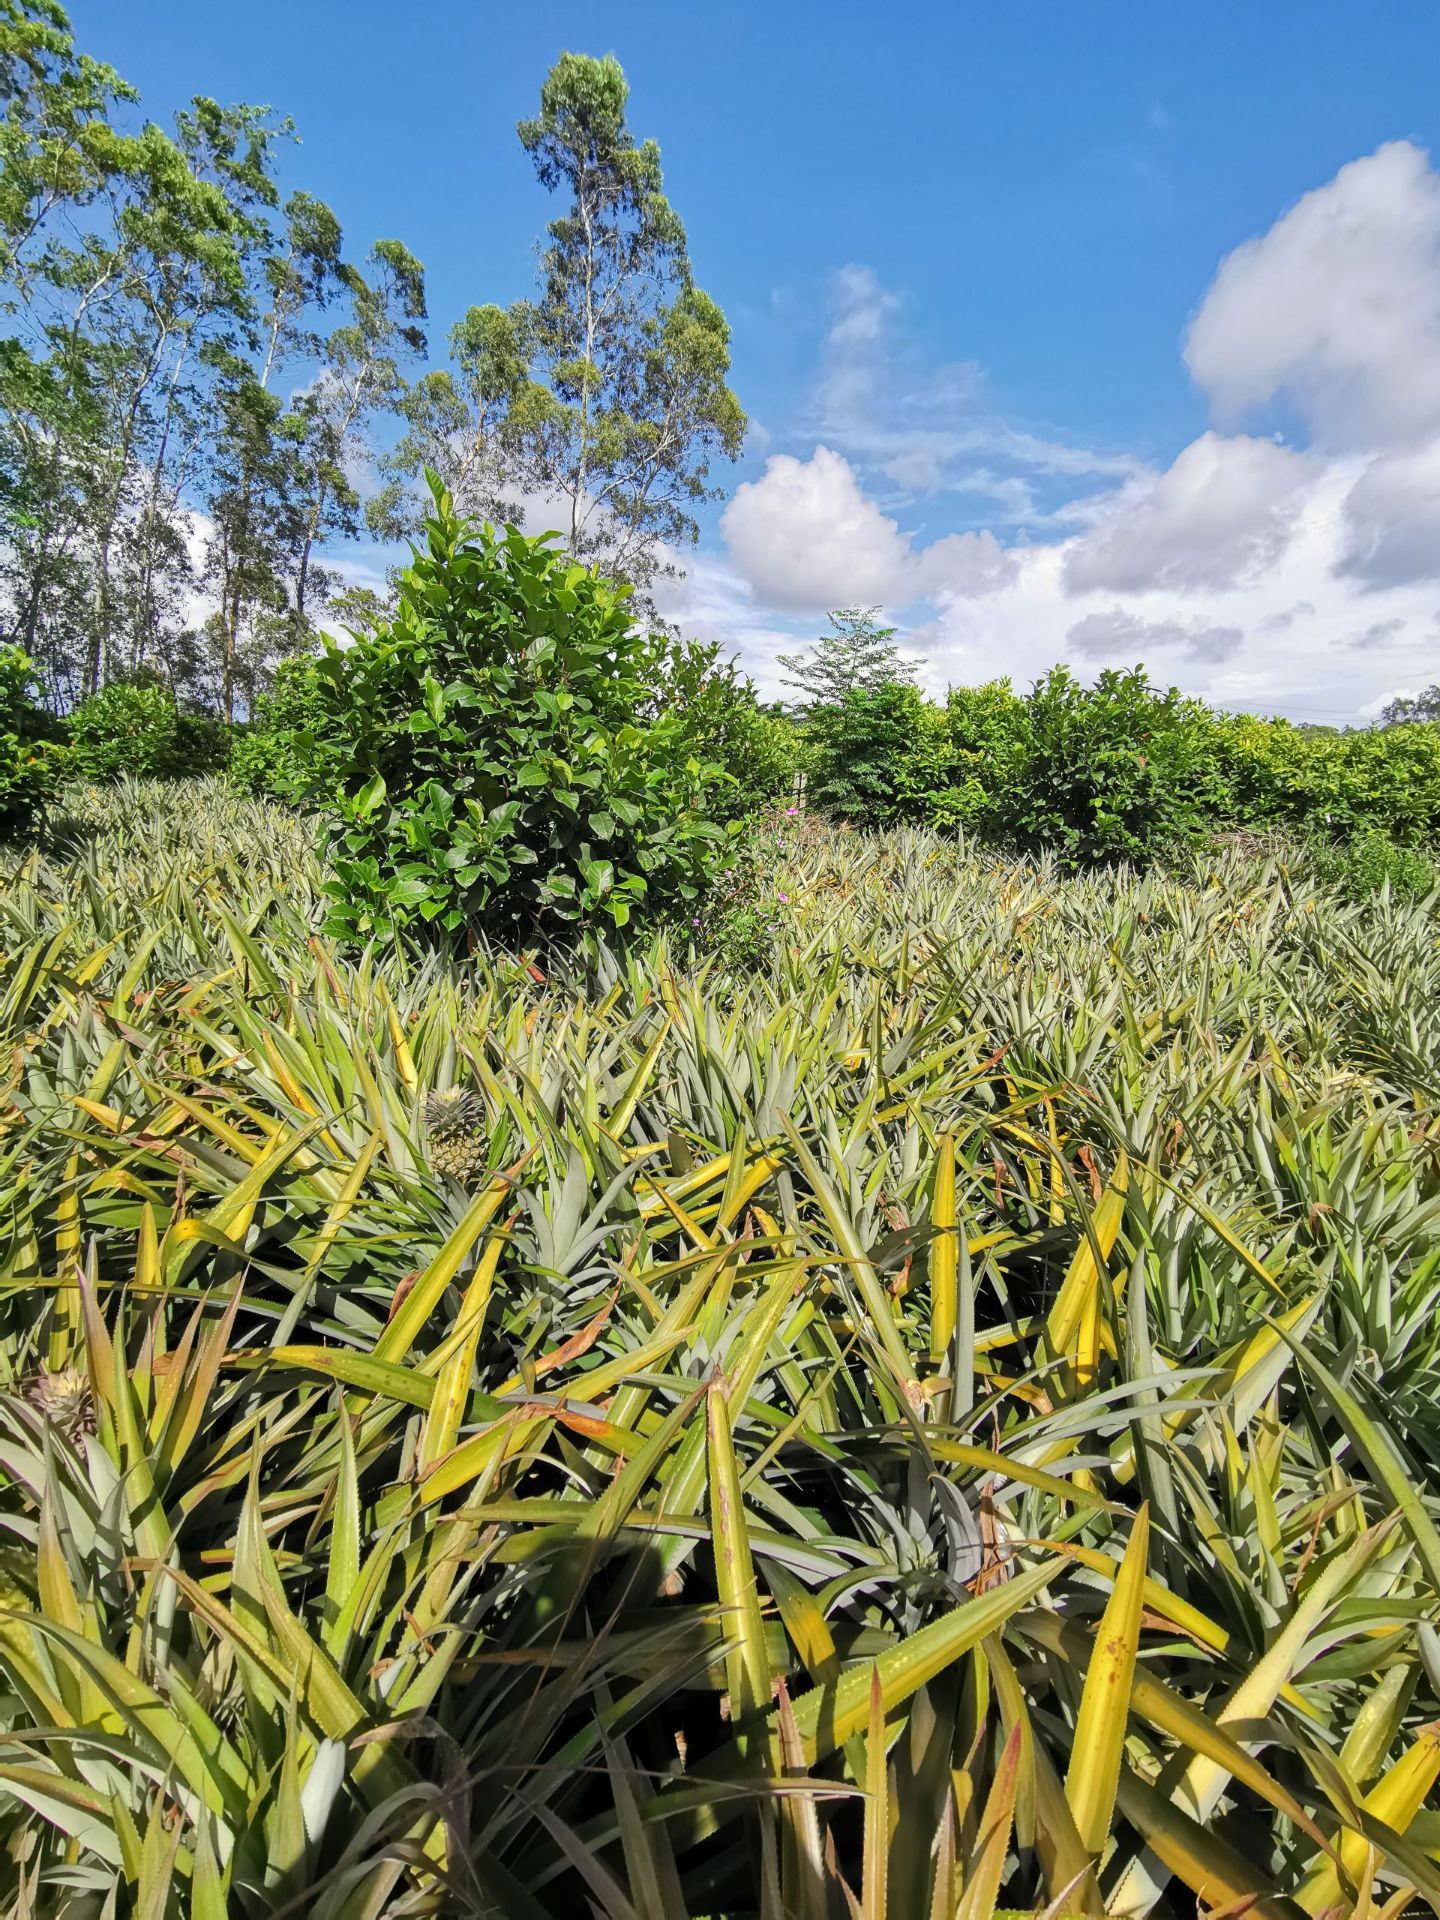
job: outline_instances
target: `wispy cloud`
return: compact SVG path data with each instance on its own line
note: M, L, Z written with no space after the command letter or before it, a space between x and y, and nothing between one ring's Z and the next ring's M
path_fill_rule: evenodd
M1031 431L1000 417L989 403L985 371L974 361L956 360L927 364L904 323L905 302L866 265L852 263L835 274L831 318L821 351L821 368L808 411L797 425L843 453L862 474L887 481L904 497L979 494L995 502L994 522L1014 526L1044 523L1055 511L1037 500L1034 480L1124 480L1143 465L1130 453L1095 450Z

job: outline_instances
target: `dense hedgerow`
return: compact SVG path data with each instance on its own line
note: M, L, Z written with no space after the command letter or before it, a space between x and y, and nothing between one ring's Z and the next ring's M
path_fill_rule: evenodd
M854 691L806 720L815 803L862 826L915 822L972 833L990 844L1022 852L1051 851L1072 869L1120 859L1141 864L1229 827L1279 828L1325 847L1362 846L1351 872L1391 870L1413 891L1425 866L1422 850L1440 841L1440 724L1424 722L1342 733L1301 727L1285 720L1219 713L1197 700L1152 685L1143 669L1103 671L1090 687L1058 665L1022 695L1006 680L951 690L941 706L902 680Z
M1283 719L1260 719L1250 716L1211 716L1218 757L1231 791L1233 816L1241 822L1287 825L1326 833L1337 839L1354 834L1381 833L1401 847L1432 845L1440 834L1440 723L1424 722L1342 732L1300 727Z
M249 725L232 730L182 710L160 684L112 684L69 715L70 748L44 754L26 746L25 667L8 690L16 800L0 806L23 825L50 775L177 777L228 765L233 786L326 813L335 824L336 922L361 935L383 924L551 933L588 922L624 925L634 911L687 918L706 890L728 886L730 828L789 798L796 773L806 773L810 805L864 828L921 823L1015 853L1053 853L1071 871L1121 860L1142 866L1230 829L1279 830L1305 847L1336 884L1363 893L1384 882L1415 898L1434 885L1440 832L1440 722L1421 720L1341 732L1213 709L1134 670L1105 669L1089 687L1058 665L1022 694L1007 680L950 690L939 704L903 677L864 684L807 708L802 722L764 704L716 646L633 630L626 592L517 532L466 531L443 504L392 622L340 649L283 663Z
M69 716L69 770L84 780L109 780L123 777L175 779L200 775L223 768L229 751L230 730L214 717L183 710L168 687L157 682L115 681L79 704Z

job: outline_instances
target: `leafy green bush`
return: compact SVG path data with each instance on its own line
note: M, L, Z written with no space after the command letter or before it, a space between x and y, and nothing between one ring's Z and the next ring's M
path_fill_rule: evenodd
M1067 865L1079 867L1121 859L1143 864L1173 846L1191 840L1229 812L1229 793L1215 754L1210 713L1199 701L1151 685L1143 669L1105 669L1092 687L1083 686L1065 666L1057 666L1036 683L1026 703L1030 743L1018 781L1010 835L1021 848L1052 848Z
M1440 870L1427 855L1414 847L1399 844L1379 831L1368 829L1336 845L1321 841L1312 844L1311 857L1319 876L1353 899L1362 899L1386 886L1395 897L1413 900L1424 899L1440 885Z
M816 768L811 790L817 805L865 826L912 818L1022 851L1052 850L1071 868L1122 859L1140 863L1226 827L1279 828L1334 845L1350 886L1385 868L1396 887L1425 892L1423 850L1440 845L1440 723L1422 721L1342 732L1213 711L1199 701L1151 685L1143 669L1103 671L1092 687L1057 665L1023 697L1005 680L951 690L942 708L899 679L857 690L807 712L806 735Z
M78 777L105 781L125 775L155 778L179 778L216 771L225 765L229 749L228 729L215 717L190 713L179 708L169 688L157 683L115 681L79 704L70 715L71 748L70 763Z
M807 716L807 732L814 758L809 792L815 805L858 824L886 824L914 811L914 771L916 744L923 734L930 708L921 691L907 680L897 679L870 686L852 686L835 705L813 708Z
M762 706L751 683L731 661L721 661L716 643L682 642L675 650L670 669L671 701L682 714L692 750L700 759L718 766L726 777L710 799L713 818L726 819L757 816L773 803L789 798L799 761L800 743L796 728L778 708Z
M674 641L633 628L627 589L615 587L537 538L465 526L436 482L424 547L401 578L395 618L344 651L329 649L320 667L332 690L339 782L326 802L331 821L331 926L356 939L384 927L428 926L453 936L474 927L524 939L583 924L623 926L638 908L671 912L695 901L729 860L733 836L712 815L724 772L696 752L688 714L669 696L684 672Z
M0 648L0 836L12 838L29 830L50 789L51 757L43 746L35 741L28 722L33 665L21 648L5 645Z
M1422 846L1440 840L1440 724L1423 722L1344 732L1298 726L1286 720L1235 716L1216 722L1216 742L1225 762L1237 818L1249 824L1287 824L1342 841L1352 836L1378 834L1400 846Z
M917 813L942 830L960 828L996 842L1007 840L1026 791L1033 740L1028 703L1005 678L979 687L950 688L945 708L929 707L919 733L907 782L915 797Z
M811 718L825 758L826 776L814 788L817 801L869 825L912 816L943 829L964 829L994 843L1029 851L1049 848L1074 867L1121 859L1146 862L1168 847L1193 839L1228 810L1230 789L1214 749L1212 715L1198 702L1151 685L1143 670L1107 670L1088 688L1062 665L1044 676L1026 696L1017 695L1008 680L951 690L943 709L903 682L848 696L842 705Z
M249 725L235 732L228 769L229 781L242 792L269 795L300 805L333 784L339 769L340 748L335 737L336 717L335 683L315 656L300 656L280 663L270 692L257 700L255 716Z

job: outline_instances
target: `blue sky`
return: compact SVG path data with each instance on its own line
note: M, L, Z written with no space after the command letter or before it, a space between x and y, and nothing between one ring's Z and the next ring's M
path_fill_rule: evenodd
M775 648L816 629L826 604L875 599L900 623L933 683L1145 658L1155 673L1224 701L1346 720L1393 692L1440 678L1440 186L1423 155L1440 144L1440 12L1427 2L1311 5L810 5L390 6L310 0L203 9L179 0L74 0L78 40L130 77L157 118L195 91L272 103L294 115L303 140L285 170L334 206L357 253L379 235L399 236L426 262L434 339L467 304L526 293L547 203L513 134L558 50L615 51L628 72L635 132L657 138L700 279L732 320L735 386L756 427L715 511L672 610L690 625L732 641L762 679ZM1253 248L1206 299L1223 261L1248 240Z

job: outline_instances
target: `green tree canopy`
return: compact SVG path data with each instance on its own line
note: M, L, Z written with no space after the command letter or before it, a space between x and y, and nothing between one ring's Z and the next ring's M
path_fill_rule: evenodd
M1381 724L1386 727L1404 724L1440 721L1440 684L1436 684L1413 696L1401 695L1390 701L1382 711Z
M24 643L54 706L64 709L109 682L159 673L179 696L231 713L263 684L278 657L313 638L313 612L334 585L314 558L329 538L358 531L371 423L400 399L403 361L423 347L424 290L420 268L399 241L379 241L362 270L346 260L338 218L317 198L299 190L280 209L276 162L293 129L270 109L197 97L165 127L137 119L135 90L77 49L64 11L52 0L0 0L0 627Z
M394 487L385 504L391 529L424 512L424 500L407 484L418 456L434 467L466 510L494 515L521 504L530 523L555 528L571 554L641 588L674 565L667 552L696 540L695 507L711 497L710 462L739 454L746 418L729 386L729 329L719 305L693 282L684 225L664 193L658 146L636 141L627 123L628 84L616 58L564 53L543 84L539 113L517 129L543 187L564 199L564 209L549 226L535 300L471 308L450 336L455 367L419 382L404 405L409 431L391 464Z
M794 705L801 716L841 705L851 693L870 693L890 684L912 682L915 668L903 659L894 643L895 628L879 625L880 607L838 609L828 615L832 631L817 637L806 654L779 654L779 664L788 669L782 683L796 689L803 697Z

